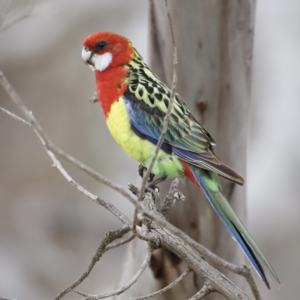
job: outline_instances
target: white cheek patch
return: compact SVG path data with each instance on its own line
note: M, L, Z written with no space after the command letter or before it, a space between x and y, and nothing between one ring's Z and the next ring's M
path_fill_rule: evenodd
M103 54L102 55L94 54L91 59L94 65L95 70L102 71L104 71L108 67L112 60L112 54L109 52Z

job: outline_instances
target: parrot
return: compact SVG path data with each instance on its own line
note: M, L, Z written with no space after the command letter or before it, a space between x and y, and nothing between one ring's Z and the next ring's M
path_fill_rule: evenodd
M138 161L144 168L148 168L154 153L163 128L164 119L170 103L171 91L148 66L138 52L127 38L111 32L94 32L84 40L82 51L82 60L94 71L98 98L109 130L115 140L129 156ZM205 195L218 216L225 225L233 239L237 242L259 276L270 290L270 285L260 259L278 283L280 284L279 279L271 265L230 205L223 193L218 177L218 175L240 185L244 185L244 179L236 172L221 161L214 151L215 141L208 132L195 118L180 95L175 93L167 131L151 172L158 178L151 183L156 184L168 178L184 176L193 182Z

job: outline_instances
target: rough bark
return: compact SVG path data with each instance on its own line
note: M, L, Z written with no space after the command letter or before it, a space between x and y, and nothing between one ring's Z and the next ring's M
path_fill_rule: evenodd
M216 153L223 161L245 177L246 173L246 161L247 139L251 81L251 70L255 0L201 0L191 0L185 1L173 0L168 2L171 10L178 52L178 79L177 90L185 100L193 113L209 132L217 142ZM187 181L181 190L186 197L187 201L177 204L169 219L173 223L186 232L192 237L225 259L236 264L241 264L244 259L241 251L229 236L225 227L219 220L203 194ZM153 71L170 86L172 77L172 47L171 36L164 1L158 0L151 0L149 8L149 63ZM126 299L130 296L139 295L161 288L175 279L185 268L184 264L177 259L175 255L157 249L153 256L152 273L148 272L147 284L140 282L120 298ZM223 190L234 209L241 218L245 221L245 202L246 186L242 187L235 185L228 181L222 180ZM202 285L201 279L188 276L183 282L168 293L152 299L186 299L194 294ZM120 283L128 280L138 267L141 262L136 257L128 264L133 246L136 253L145 251L141 242L135 241L135 245L131 245L125 258L127 267L121 274ZM243 281L237 277L222 270L228 276L241 286ZM215 300L217 295L212 295Z

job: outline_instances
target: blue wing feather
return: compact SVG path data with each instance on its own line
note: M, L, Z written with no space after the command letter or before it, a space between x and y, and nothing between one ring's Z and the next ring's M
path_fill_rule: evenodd
M212 147L213 140L205 130L194 118L191 114L185 115L181 113L180 117L172 112L169 122L168 130L165 137L162 149L168 153L172 153L184 161L207 170L211 170L226 178L242 185L244 181L242 177L230 168L222 163L222 162L214 153ZM127 92L123 97L131 122L131 126L137 135L148 140L156 145L160 137L164 121L165 113L155 106L151 107L142 100L137 100L134 95Z

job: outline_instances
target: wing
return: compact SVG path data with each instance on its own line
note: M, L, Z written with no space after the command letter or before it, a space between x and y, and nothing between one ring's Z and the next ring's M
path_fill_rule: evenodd
M215 155L212 146L216 144L209 134L195 119L180 96L176 93L167 131L162 148L164 150L177 156L181 159L186 162L204 169L211 170L228 179L240 184L244 183L243 178L230 168L223 164L221 160ZM150 70L143 69L143 72L151 72L151 74L141 74L148 77L147 79L135 79L131 81L123 97L125 103L131 120L131 125L136 134L156 144L161 134L165 115L169 106L170 91L168 87L154 77L153 80L148 80L150 75L155 76Z

